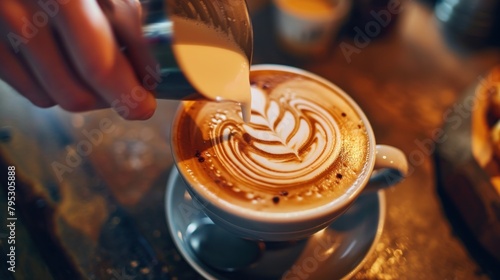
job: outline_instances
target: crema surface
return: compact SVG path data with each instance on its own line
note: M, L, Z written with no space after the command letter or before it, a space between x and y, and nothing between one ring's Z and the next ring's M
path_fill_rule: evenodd
M366 169L369 147L367 131L360 117L344 98L333 89L322 83L301 75L275 70L260 70L251 72L252 107L250 122L245 123L242 119L240 105L231 102L187 101L182 104L174 125L174 151L178 167L197 192L211 199L224 201L231 205L262 211L287 212L308 209L327 203L346 193Z

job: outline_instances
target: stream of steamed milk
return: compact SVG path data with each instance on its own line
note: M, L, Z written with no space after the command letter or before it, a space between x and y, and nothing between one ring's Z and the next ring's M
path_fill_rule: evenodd
M173 17L175 39L173 47L177 60L187 78L196 89L204 96L210 99L221 101L227 100L238 102L241 106L243 118L245 122L249 122L251 113L251 92L249 78L249 62L243 51L231 38L227 38L227 35L203 24L190 20L178 17Z

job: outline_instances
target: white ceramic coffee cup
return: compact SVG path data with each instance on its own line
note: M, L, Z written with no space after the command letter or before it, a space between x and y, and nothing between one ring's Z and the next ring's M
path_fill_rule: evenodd
M202 189L188 172L178 167L180 175L186 183L188 191L193 199L201 205L203 210L216 224L241 237L269 241L281 241L305 238L326 227L347 210L362 192L378 190L396 184L407 175L408 165L406 157L402 151L391 146L377 145L370 123L361 109L348 95L335 85L325 79L307 71L287 66L277 65L254 65L251 70L275 70L300 74L321 82L346 100L359 115L367 131L369 143L369 153L366 165L367 169L354 185L350 186L344 194L330 202L312 209L283 213L272 213L249 209L224 202L213 195L203 194ZM184 137L176 137L178 121L174 121L172 128L172 146L174 161L177 165L176 145ZM180 116L178 111L176 119Z

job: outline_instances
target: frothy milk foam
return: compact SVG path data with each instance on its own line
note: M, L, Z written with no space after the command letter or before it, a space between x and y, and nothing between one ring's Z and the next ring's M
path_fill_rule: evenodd
M200 93L209 98L215 100L229 100L237 102L241 104L244 119L249 121L251 100L249 80L249 62L243 51L233 40L223 33L203 24L190 20L175 16L173 16L175 40L173 46L177 61L181 66L185 74L192 84Z
M328 203L345 194L367 170L369 151L368 133L360 116L347 100L326 84L303 75L277 70L253 70L250 74L252 100L250 122L243 122L241 118L241 108L233 103L222 103L207 101L186 101L182 103L173 125L173 148L178 168L195 191L212 201L217 201L250 210L285 213L309 209Z

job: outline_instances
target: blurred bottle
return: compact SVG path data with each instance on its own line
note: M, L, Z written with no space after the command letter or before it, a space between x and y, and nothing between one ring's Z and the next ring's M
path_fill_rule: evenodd
M347 36L355 37L360 35L360 34L371 39L376 39L384 36L393 30L399 18L399 14L405 9L406 0L352 0L353 5L350 18L345 28L343 33Z
M262 9L270 3L270 0L246 0L246 1L248 8L250 14L252 15L256 13Z
M494 0L442 0L435 6L435 15L440 22L443 34L449 43L460 49L473 50L481 49L491 47L500 47L500 17L498 16L500 12L500 1Z

